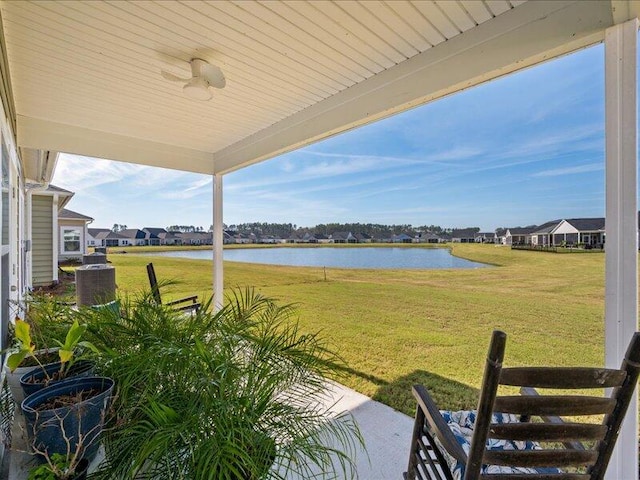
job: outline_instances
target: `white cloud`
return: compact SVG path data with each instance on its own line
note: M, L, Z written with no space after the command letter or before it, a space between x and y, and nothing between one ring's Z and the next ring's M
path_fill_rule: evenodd
M580 165L572 167L553 169L541 171L531 175L533 177L552 177L566 175L570 175L604 170L604 165L601 161L600 163L595 163Z
M61 154L57 163L53 183L63 188L66 188L76 192L92 189L101 185L117 182L123 179L136 174L143 167L136 165L68 154Z
M181 180L186 182L182 184L180 183L176 184L172 189L167 189L172 185L166 185L164 191L159 193L160 197L168 199L190 199L206 193L210 198L211 193L212 177L210 176L203 176L195 174L189 174L189 178L182 178ZM192 179L191 176L204 177Z

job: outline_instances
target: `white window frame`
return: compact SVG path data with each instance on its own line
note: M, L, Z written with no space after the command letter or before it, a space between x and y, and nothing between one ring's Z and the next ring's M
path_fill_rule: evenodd
M65 225L63 226L59 226L60 238L60 243L59 241L60 249L60 255L74 255L83 253L84 237L84 230L82 226ZM64 236L65 230L75 230L79 231L79 249L72 251L65 251L65 241Z

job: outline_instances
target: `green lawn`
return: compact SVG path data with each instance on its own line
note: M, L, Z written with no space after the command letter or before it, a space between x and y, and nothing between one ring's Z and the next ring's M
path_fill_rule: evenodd
M498 246L457 244L452 247L454 254L468 259L493 264L494 268L467 270L366 270L326 269L327 281L321 268L285 267L225 262L225 288L252 285L264 294L298 304L301 326L308 331L321 331L348 366L342 383L412 416L415 404L409 389L413 383L427 384L442 407L471 409L475 404L490 334L494 328L504 329L509 335L506 359L509 365L528 364L572 365L577 363L603 365L604 255L566 255L512 250ZM164 297L170 298L193 293L211 295L212 263L207 261L139 256L130 249L127 255L110 254L109 259L115 267L120 294L148 287L145 264L153 260L158 278L180 280Z

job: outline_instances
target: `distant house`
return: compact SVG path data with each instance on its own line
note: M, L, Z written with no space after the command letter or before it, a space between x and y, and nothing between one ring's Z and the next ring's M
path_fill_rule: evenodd
M492 244L497 243L497 237L495 233L496 232L480 232L475 235L474 240L477 243L488 243Z
M177 236L175 232L168 231L170 232L164 231L166 232L161 232L157 234L161 245L182 245L182 239Z
M358 243L357 238L350 232L335 232L329 236L331 243Z
M112 231L106 228L87 228L86 243L87 247L93 247L97 246L99 247L103 246L101 239L97 238L98 234Z
M263 244L273 244L277 243L276 238L272 235L263 235L258 239L258 243Z
M506 229L504 239L504 244L509 245L529 245L535 242L533 240L534 231L541 227L532 226L527 227L513 227Z
M475 237L477 233L477 229L473 228L468 228L466 229L455 229L451 232L451 236L452 242L457 243L475 243Z
M414 239L413 237L405 233L401 233L399 234L393 235L391 239L393 243L413 243Z
M330 241L329 237L323 234L316 233L314 236L316 243L321 244L325 244L330 243Z
M302 237L301 242L304 243L318 244L323 243L329 243L329 239L326 235L315 233L306 232Z
M255 239L255 235L251 236L246 234L240 233L236 233L234 236L235 244L247 244L256 243ZM206 237L202 236L201 232L195 232L190 234L186 234L193 244L207 244ZM198 241L200 243L194 243Z
M372 243L372 237L369 235L365 233L357 233L354 235L357 241L357 243Z
M442 237L431 232L420 232L418 235L417 239L418 243L427 243L431 244L444 243L445 240Z
M129 241L129 245L137 246L141 246L148 245L148 241L146 232L138 229L127 229L116 232L121 236L125 238Z
M129 238L123 236L116 232L112 231L108 229L99 229L102 231L95 233L96 242L95 246L110 247L123 247L128 246L132 244Z
M379 233L375 234L372 238L372 242L379 243L391 243L393 234L390 232L386 233Z
M533 245L544 246L549 246L553 245L553 231L561 222L561 220L554 220L545 223L537 227L532 231L530 235L531 239L530 243Z
M178 232L174 234L181 239L183 245L211 245L213 242L213 236L212 232ZM241 235L236 232L233 237L235 241L234 243L251 243L249 239L246 235Z
M234 244L235 240L233 236L235 232L227 230L223 230L223 244ZM179 240L182 241L182 239Z
M303 242L303 238L299 235L297 233L293 233L286 239L287 241L287 243L301 243Z
M145 227L141 230L145 233L145 238L147 242L146 245L152 245L157 246L162 244L162 240L159 235L163 233L167 233L164 228Z
M601 217L599 218L579 218L563 220L553 232L555 245L563 244L567 245L582 244L594 247L602 247L605 242L605 219Z

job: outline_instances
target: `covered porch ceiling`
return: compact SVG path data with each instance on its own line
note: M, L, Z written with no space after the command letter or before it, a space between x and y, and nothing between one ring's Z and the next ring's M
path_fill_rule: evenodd
M63 152L207 174L223 174L562 54L602 41L606 27L634 18L640 10L636 1L493 0L425 1L310 1L260 2L246 1L199 2L3 1L1 7L5 60L8 65L13 101L12 116L28 177L37 179L47 172L43 152ZM184 97L181 84L167 81L160 74L161 70L188 77L190 58L201 58L222 68L227 80L226 88L213 91L213 99L202 103Z

